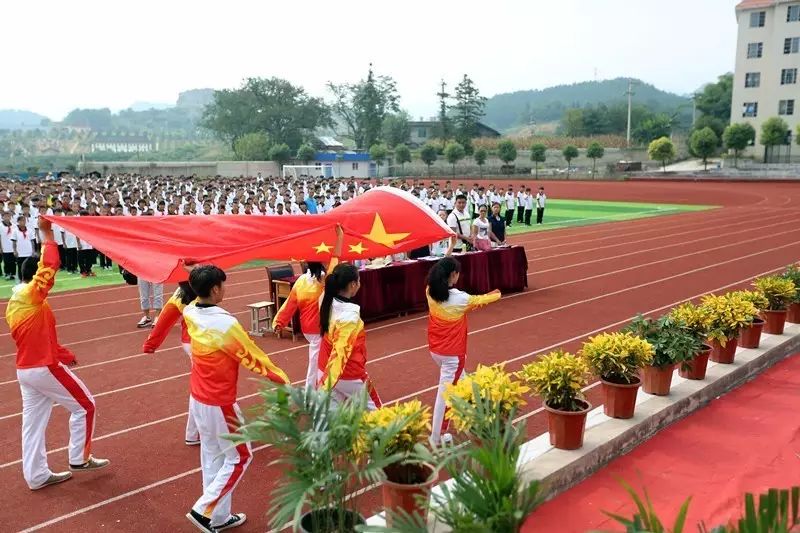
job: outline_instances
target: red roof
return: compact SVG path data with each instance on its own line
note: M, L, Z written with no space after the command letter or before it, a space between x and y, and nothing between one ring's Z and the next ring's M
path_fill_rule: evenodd
M742 0L736 7L737 10L742 10L762 8L772 7L777 3L776 0Z

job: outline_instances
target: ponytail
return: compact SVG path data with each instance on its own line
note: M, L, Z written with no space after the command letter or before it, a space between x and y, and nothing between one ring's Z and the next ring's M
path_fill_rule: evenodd
M322 336L327 332L330 324L330 316L333 299L345 288L351 283L358 280L358 269L354 266L350 264L340 264L335 267L333 271L326 276L324 293L320 307L320 329Z
M188 281L183 281L179 283L179 287L181 291L180 300L183 305L187 305L194 301L198 297L194 291L191 287Z
M427 281L428 287L428 293L432 299L440 303L447 301L449 294L449 278L453 272L460 272L460 263L455 259L451 257L446 257L436 262L429 272Z
M324 269L322 262L308 262L308 268L312 276L318 280L316 281L321 281Z

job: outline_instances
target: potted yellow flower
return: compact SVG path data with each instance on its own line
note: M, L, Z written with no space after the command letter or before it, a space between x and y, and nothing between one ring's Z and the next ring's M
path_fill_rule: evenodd
M795 324L800 324L800 266L794 264L788 266L782 277L792 280L795 285L795 294L789 306L786 321Z
M438 479L438 473L432 465L413 458L416 447L425 442L430 432L431 422L430 408L416 400L386 406L365 414L362 420L362 448L368 450L378 450L381 456L399 457L399 460L383 468L385 476L382 486L383 503L386 514L387 526L391 526L399 510L408 515L415 515L426 519L427 501L431 489Z
M673 309L670 313L671 318L684 324L691 334L701 343L701 347L691 360L682 363L679 369L679 375L685 379L696 380L703 380L706 374L708 361L712 348L705 343L708 335L710 317L707 308L687 302Z
M571 450L582 447L587 413L593 408L583 395L582 389L587 383L589 369L586 360L560 350L549 353L533 363L524 366L518 375L541 397L548 416L548 426L551 445L557 448Z
M640 369L652 363L654 355L653 347L646 341L630 333L603 333L589 339L582 347L581 354L586 360L592 372L600 377L604 393L604 411L607 416L624 419L633 417L638 389L641 383L639 376Z
M449 409L446 416L453 423L457 430L468 433L478 441L490 434L495 422L494 415L487 415L479 405L481 399L488 399L499 407L496 411L503 418L509 418L512 411L525 404L524 395L531 390L512 374L505 370L505 365L501 363L490 366L479 365L475 372L464 377L455 385L449 384L444 393L445 403Z
M729 293L721 296L711 295L703 297L701 304L709 315L708 341L712 348L710 359L716 363L727 364L733 363L738 342L739 331L751 324L758 311L752 302L735 293Z
M761 336L765 322L757 315L752 318L752 323L748 326L743 327L740 331L738 339L738 345L743 348L747 348L754 349L759 347ZM768 304L767 298L759 291L750 291L744 290L742 291L735 291L731 293L751 302L757 310L762 310L767 308Z
M765 322L764 331L770 334L783 334L789 305L796 295L796 288L794 282L790 279L779 276L769 276L756 279L753 285L765 296L768 301L768 308L762 310Z

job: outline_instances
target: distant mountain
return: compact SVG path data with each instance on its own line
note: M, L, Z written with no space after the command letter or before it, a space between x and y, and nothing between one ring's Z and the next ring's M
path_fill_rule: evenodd
M41 126L43 120L49 120L45 116L32 112L24 110L0 110L0 129L28 129Z
M151 109L155 109L159 110L174 107L174 104L169 103L165 103L147 102L137 101L128 108L133 111L146 111Z
M203 89L196 89L185 91L180 93L177 102L177 107L188 107L203 108L213 100L214 89L205 88Z
M562 85L540 90L530 90L499 94L487 100L485 109L486 113L483 122L501 131L507 130L533 122L539 123L560 120L566 109L601 104L610 105L627 101L628 78L619 78L611 80L585 82L568 85ZM635 79L633 102L637 105L647 107L651 112L675 113L680 106L691 106L690 98L659 90L654 86Z

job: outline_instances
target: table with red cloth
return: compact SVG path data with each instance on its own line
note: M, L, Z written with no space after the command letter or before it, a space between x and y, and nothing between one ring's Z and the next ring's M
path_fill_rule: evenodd
M428 272L436 261L421 259L412 261L396 263L381 268L360 270L361 288L353 301L361 306L361 319L367 322L411 312L425 311L427 307L425 292ZM512 246L493 249L489 251L477 251L453 256L461 263L461 271L457 288L472 294L482 294L498 289L504 294L523 291L528 285L527 280L528 262L524 247L520 246Z

